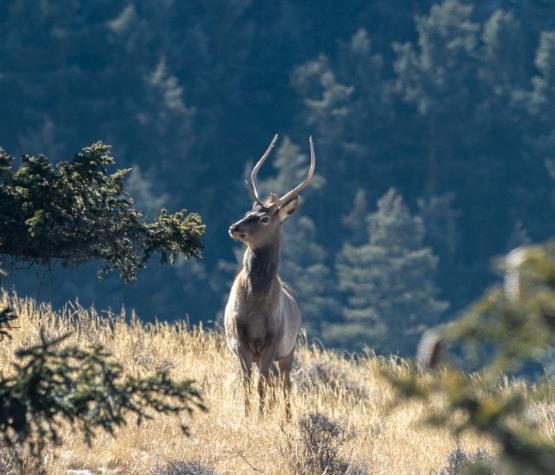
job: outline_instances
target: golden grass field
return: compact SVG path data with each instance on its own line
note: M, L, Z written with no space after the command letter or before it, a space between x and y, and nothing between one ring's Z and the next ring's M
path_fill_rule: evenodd
M356 361L348 360L333 352L301 343L298 353L292 396L292 419L287 423L283 416L283 404L261 419L256 410L248 417L244 415L242 392L235 361L220 334L200 329L188 330L185 324L144 324L134 318L125 319L124 315L100 315L95 310L69 305L58 314L47 305L40 305L32 300L18 298L4 293L0 298L0 306L10 303L19 316L11 340L5 338L0 349L3 372L8 373L15 349L37 343L39 327L44 327L51 337L72 332L70 343L86 344L96 342L104 344L131 374L145 375L162 367L170 367L174 378L194 378L209 409L207 413L197 412L189 421L191 437L182 436L177 418L162 415L137 428L131 420L127 426L117 431L116 437L100 433L90 449L84 442L80 434L69 429L63 433L64 445L49 452L44 462L48 474L64 474L71 470L87 470L91 473L145 474L156 473L178 475L185 472L164 472L163 468L171 461L197 462L213 469L216 474L286 474L292 471L290 461L302 453L297 421L304 415L317 412L339 422L353 436L340 448L340 456L353 467L346 473L356 473L356 467L364 467L370 474L439 474L456 442L446 431L424 428L416 422L426 409L420 404L412 403L387 410L393 394L380 375L380 365L391 365L404 372L403 364L369 356ZM473 452L482 447L495 454L495 448L486 440L468 435L459 442L465 451ZM552 414L553 405L535 408L542 414L542 429L555 439L555 425ZM324 369L334 385L318 379L314 384L306 383L317 368Z

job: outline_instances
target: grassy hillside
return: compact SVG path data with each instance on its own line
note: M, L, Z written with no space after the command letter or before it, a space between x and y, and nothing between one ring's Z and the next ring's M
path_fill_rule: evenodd
M449 458L457 444L447 432L420 427L416 422L426 408L414 403L387 410L391 399L391 392L380 375L380 368L387 365L398 371L406 371L402 362L369 356L355 361L343 358L333 352L305 344L300 345L292 395L292 421L284 422L282 404L263 419L256 414L244 416L241 388L236 363L226 346L224 338L215 332L198 329L188 330L185 324L170 325L163 323L147 326L131 316L99 314L94 310L70 305L61 313L54 312L49 306L3 294L0 298L0 306L9 303L20 316L10 339L4 339L0 348L1 372L9 373L15 349L37 343L39 330L42 326L50 337L72 332L69 342L85 345L94 342L102 343L113 352L115 358L132 374L145 375L163 367L170 368L176 378L195 378L209 409L208 414L198 413L190 421L191 436L187 438L181 434L178 419L160 416L138 428L132 423L117 432L117 438L102 434L97 437L92 448L87 447L78 433L69 429L63 433L64 445L45 459L47 474L59 474L78 469L98 473L178 475L188 473L213 473L224 474L259 473L276 474L293 473L296 467L306 467L312 456L304 441L309 438L329 439L316 458L328 456L338 465L349 466L347 473L398 474L421 474L438 473L449 465ZM534 406L541 416L542 429L555 439L555 403ZM464 452L473 453L482 448L492 455L496 450L488 441L477 437L467 437L458 442ZM205 467L206 471L194 472L192 462ZM316 417L308 414L319 414L328 419Z

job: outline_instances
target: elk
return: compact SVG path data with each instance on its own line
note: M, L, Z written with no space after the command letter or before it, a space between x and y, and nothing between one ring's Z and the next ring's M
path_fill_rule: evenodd
M254 202L251 210L229 228L229 234L232 239L242 241L246 246L241 270L234 280L225 310L225 332L229 347L239 360L242 374L245 402L245 413L248 414L253 362L257 365L260 375L258 383L259 409L263 414L266 388L271 388L273 401L274 391L275 362L277 362L279 379L282 385L286 407L286 416L290 418L290 373L293 365L295 346L301 323L301 315L293 292L278 276L281 236L280 228L283 221L294 213L299 203L299 195L310 183L315 171L315 155L312 137L309 138L310 152L310 165L306 179L281 197L272 193L263 200L259 194L256 180L258 172L271 152L278 138L277 133L265 152L254 167L246 184Z

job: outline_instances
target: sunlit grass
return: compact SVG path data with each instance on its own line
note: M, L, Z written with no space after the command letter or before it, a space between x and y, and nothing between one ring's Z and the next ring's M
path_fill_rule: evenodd
M72 332L68 343L101 343L113 352L114 357L132 374L145 375L169 367L174 378L194 378L209 409L208 414L197 413L189 421L191 436L186 438L181 432L178 418L158 417L137 428L131 419L127 426L117 431L116 437L100 433L91 448L86 445L78 432L69 429L63 433L64 445L50 452L45 462L48 473L59 474L71 469L88 469L96 473L147 474L171 461L195 461L212 468L219 474L261 473L274 474L290 473L289 462L299 445L297 423L302 416L312 412L318 412L339 423L354 436L341 448L341 456L354 465L366 467L370 474L427 474L436 472L446 465L446 459L457 443L446 431L424 428L417 422L426 409L419 403L406 404L387 411L393 395L379 373L384 364L397 371L407 371L402 362L369 356L355 361L345 359L334 352L303 344L299 347L292 394L292 421L285 422L282 400L274 410L261 419L255 410L251 416L244 415L242 391L235 361L226 346L224 337L216 332L188 328L183 324L145 324L132 317L126 319L124 315L100 314L93 310L70 305L57 314L49 306L2 294L0 306L9 303L19 316L11 339L4 339L0 348L2 371L7 373L14 358L14 349L36 343L41 326L52 337ZM307 383L316 364L332 370L339 384ZM546 403L537 406L545 431L555 438L553 407ZM493 454L495 450L487 440L468 436L459 442L466 451L474 452L481 446Z

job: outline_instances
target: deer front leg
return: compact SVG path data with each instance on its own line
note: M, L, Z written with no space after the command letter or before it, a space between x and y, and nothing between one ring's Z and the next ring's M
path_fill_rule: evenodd
M290 373L292 369L294 358L294 349L288 356L278 361L278 365L280 377L281 385L282 383L284 401L285 405L285 413L286 419L288 422L291 418L291 411L290 394L291 386L290 377Z
M252 356L247 352L240 354L239 361L240 359L241 372L244 394L244 403L245 415L248 416L250 411L251 388L252 386Z
M260 415L264 415L265 405L266 391L270 390L270 397L268 406L271 407L275 402L275 383L276 379L272 373L272 368L274 360L275 352L273 347L263 351L258 362L259 372L260 370L260 376L258 384L259 402L259 411Z

